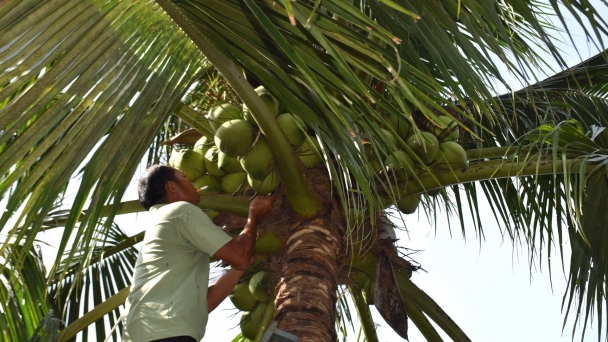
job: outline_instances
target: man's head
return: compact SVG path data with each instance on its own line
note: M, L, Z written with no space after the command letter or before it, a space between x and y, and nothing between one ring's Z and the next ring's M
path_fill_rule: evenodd
M138 189L139 200L143 207L147 210L154 205L163 203L167 204L179 201L185 201L196 205L200 202L200 198L196 190L184 173L168 165L154 165L147 169L142 176L139 182Z

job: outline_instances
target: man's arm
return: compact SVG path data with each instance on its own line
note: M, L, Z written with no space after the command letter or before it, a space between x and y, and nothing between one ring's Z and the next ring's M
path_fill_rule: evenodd
M257 227L258 221L270 216L272 209L273 197L256 197L250 204L249 214L247 222L242 232L236 237L219 249L213 256L231 265L231 269L208 288L207 299L209 313L213 310L229 295L250 263L254 252L257 233Z
M249 214L247 222L242 232L235 238L220 248L213 256L231 265L234 269L241 270L245 270L248 266L253 255L255 247L255 243L257 235L257 227L258 221L270 216L272 209L272 204L275 198L269 197L256 197L250 204Z
M229 295L238 282L240 278L244 272L233 268L231 268L228 272L223 275L215 282L209 286L207 294L207 298L208 312L212 311Z

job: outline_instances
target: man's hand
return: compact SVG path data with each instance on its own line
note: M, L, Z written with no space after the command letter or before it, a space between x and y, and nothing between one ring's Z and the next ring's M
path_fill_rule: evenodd
M254 252L257 233L257 227L258 221L270 216L272 209L272 204L274 201L274 197L256 197L250 204L249 218L242 232L237 237L220 248L214 255L214 256L231 265L234 270L245 270L249 265Z
M251 201L249 211L249 218L251 219L260 220L266 218L270 216L273 208L272 205L275 199L274 197L258 196Z

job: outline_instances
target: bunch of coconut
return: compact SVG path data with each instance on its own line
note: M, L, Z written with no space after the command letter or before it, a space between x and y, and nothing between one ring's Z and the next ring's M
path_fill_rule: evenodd
M427 170L431 167L440 170L450 169L455 171L468 168L468 163L465 150L458 144L459 130L457 122L449 116L439 116L436 123L432 123L427 131L413 130L410 122L390 113L384 116L387 127L380 132L384 137L383 142L390 147L395 147L384 154L384 171L393 176L391 183L405 183L416 174ZM391 193L391 197L396 199L398 209L405 214L410 214L415 212L421 200L421 195L402 197L402 189L395 190L395 185L386 187L387 192ZM439 193L441 189L434 189L426 194L435 195ZM375 153L366 152L368 158L378 158Z
M174 151L171 157L171 165L185 172L196 188L204 192L215 192L235 195L243 193L247 187L251 187L258 195L267 195L275 191L281 181L275 166L274 157L264 136L260 131L246 106L242 111L234 104L224 103L210 109L206 118L214 132L213 139L201 138L192 149ZM315 136L308 135L305 123L298 115L287 113L279 114L279 102L264 87L257 87L256 91L265 103L268 110L276 119L279 126L302 163L308 168L322 163L321 148Z
M174 149L169 160L169 165L183 172L186 176L193 184L196 189L201 193L210 192L220 193L224 192L220 184L220 174L215 171L217 165L209 162L207 155L214 147L205 136L196 143L192 149ZM215 217L220 213L210 210L205 211L210 218Z
M228 175L223 178L231 178L225 182L236 187L244 179L257 194L267 195L275 191L281 181L274 165L274 157L264 135L260 133L255 121L245 106L241 117L230 105L210 110L209 116L217 125L214 140L218 150L225 155L226 164L235 165L238 160L240 168L224 168ZM257 87L256 91L265 103L270 114L276 118L278 124L292 147L297 153L303 164L308 167L317 165L321 163L320 148L316 140L308 136L305 123L299 116L289 113L279 114L279 102L262 87ZM223 189L227 193L233 193L229 189ZM235 171L239 175L231 175Z
M260 329L265 312L267 316L274 316L274 305L270 300L269 292L271 289L270 283L271 277L269 273L265 271L261 271L256 273L250 278L249 282L237 284L229 297L233 304L238 310L243 311L240 321L240 327L243 336L251 340L254 340ZM267 310L272 310L272 312L266 312Z
M252 118L247 119L240 112L230 111L226 113L226 108L217 108L210 111L209 117L212 117L216 124L214 140L217 151L217 163L218 171L223 173L222 186L226 193L237 194L244 192L244 183L250 186L257 194L267 195L273 192L279 185L278 173L274 169L274 162L273 155L263 135L259 131ZM211 150L207 152L208 159L214 159ZM273 112L278 110L278 106L274 106L271 113L277 115Z

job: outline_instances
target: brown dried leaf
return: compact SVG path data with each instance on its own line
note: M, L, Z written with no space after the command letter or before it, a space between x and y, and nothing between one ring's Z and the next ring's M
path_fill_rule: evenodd
M378 259L378 263L376 273L376 281L374 293L374 304L380 314L396 333L403 338L407 340L408 322L408 317L405 305L402 298L395 278L393 274L393 270L390 259L386 253L381 253Z
M179 133L173 137L168 140L164 141L161 145L171 145L180 144L193 146L203 135L195 129L189 129Z

